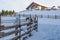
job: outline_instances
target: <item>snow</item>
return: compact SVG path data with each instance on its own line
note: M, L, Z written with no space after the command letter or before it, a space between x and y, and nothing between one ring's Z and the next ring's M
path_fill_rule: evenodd
M55 19L51 18L53 19L49 18L38 18L38 32L33 31L32 33L32 37L31 37L26 40L60 40L60 19ZM54 16L55 15L60 16L60 10L49 10L51 11L46 10L40 11L42 10L38 11L40 10L31 10L33 11L29 10L31 11L26 10L25 11L19 12L17 13L20 14L29 14L36 15L34 14L39 15L53 15ZM15 22L9 24L10 23L4 23L1 24L6 26L8 25L7 24L9 25L7 26L11 25L14 25L16 23L17 19L15 18L17 17L11 17L13 18L9 17L2 17L2 20L16 20L16 21L13 21ZM0 38L0 40L8 40L14 37L15 37L13 33L12 35L2 38ZM13 29L9 29L10 31L5 30L5 32L9 32L15 30ZM24 30L24 32L22 31L23 34L26 30L26 26L21 28L25 29ZM24 17L20 18L23 19L24 19Z
M36 33L32 32L33 36L30 38L26 40L60 40L60 25L55 25L43 24L39 24L38 31L39 32L34 32Z
M44 18L39 18L39 24L45 24L56 25L60 25L60 19L56 19Z

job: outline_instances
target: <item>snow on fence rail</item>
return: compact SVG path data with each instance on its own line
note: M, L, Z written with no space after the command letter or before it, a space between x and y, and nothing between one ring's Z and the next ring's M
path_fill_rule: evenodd
M11 23L15 22L15 20L1 20L1 23ZM21 22L26 22L26 20L25 19L21 19Z
M38 17L36 15L35 16L34 18L32 18L31 14L29 18L25 18L25 19L28 19L29 22L26 23L26 22L22 24L20 23L21 19L18 20L19 21L19 24L18 25L13 25L13 26L4 26L4 25L2 26L2 25L0 25L0 38L2 38L13 34L15 34L15 37L13 37L12 39L9 40L18 40L18 39L23 39L24 40L26 37L25 35L31 36L31 33L34 30L38 31L37 27L38 27ZM26 25L27 27L26 29L27 31L25 33L21 34L21 31L24 31L22 30L22 26L25 26ZM9 29L15 28L15 30L13 31L5 33L5 32L1 32L1 31L3 31L3 30L8 30ZM19 18L20 18L20 15L19 15ZM24 35L25 37L23 37ZM24 22L24 21L23 21ZM23 38L22 37L23 37Z

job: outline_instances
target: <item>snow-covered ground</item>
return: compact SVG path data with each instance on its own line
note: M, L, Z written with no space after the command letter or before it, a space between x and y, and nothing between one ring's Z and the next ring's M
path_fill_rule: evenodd
M58 25L51 25L47 24L49 25L45 24L40 24L38 28L39 31L37 33L35 32L36 33L32 32L33 34L34 35L30 38L26 40L60 40L60 26Z
M28 40L60 40L60 25L57 25L58 21L54 20L54 19L47 19L47 21L44 17L44 19L39 19L38 24L38 32L34 32L36 33L32 32L33 36L32 37L27 39ZM54 21L55 21L57 22L55 23ZM50 20L51 20L51 21L50 22ZM60 22L60 21L59 20L59 22Z
M38 32L35 32L35 31L32 32L33 35L32 35L32 37L28 38L27 40L60 40L60 19L51 19L51 18L38 18ZM42 15L57 15L60 16L60 10L51 10L51 11L47 11L46 9L45 11L38 11L38 10L33 10L33 11L22 11L22 12L18 12L18 14L32 14L33 16L35 13L36 15L41 15L42 14ZM0 40L9 40L9 39L13 38L14 33L13 35L10 35L10 36L5 38L6 37L2 38ZM7 18L7 20L12 19L12 18ZM14 25L14 23L12 23L12 25ZM6 18L3 19L5 20ZM15 18L13 18L15 20ZM11 23L9 25L11 25ZM6 24L3 24L6 25Z

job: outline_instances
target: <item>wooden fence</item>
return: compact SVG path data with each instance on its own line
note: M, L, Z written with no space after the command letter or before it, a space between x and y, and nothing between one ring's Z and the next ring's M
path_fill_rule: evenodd
M2 25L0 25L0 30L3 31L3 30L8 30L9 29L15 28L15 30L13 31L5 33L5 32L0 32L0 38L3 38L3 37L9 36L13 34L15 34L15 37L9 40L18 40L19 39L19 40L23 40L27 38L27 36L24 35L28 35L29 38L31 36L31 33L33 30L38 31L38 17L35 15L34 18L32 18L31 14L30 17L24 19L27 19L30 22L24 23L22 24L20 23L21 19L19 19L19 24L18 25L14 25L14 26L4 26L4 25L2 26ZM28 31L24 32L22 35L21 32L22 31L22 26L25 26L26 25L27 27L26 29ZM20 15L19 15L19 18L20 18ZM25 36L24 38L23 36ZM20 29L18 30L18 29ZM23 38L22 37L23 37Z
M38 15L39 18L47 18L56 19L60 19L60 15Z
M36 15L40 18L47 18L56 19L60 19L60 15L54 14L51 15L47 14L48 15L39 14L38 16L38 14ZM31 14L20 14L23 16L29 16ZM34 16L34 14L31 15Z

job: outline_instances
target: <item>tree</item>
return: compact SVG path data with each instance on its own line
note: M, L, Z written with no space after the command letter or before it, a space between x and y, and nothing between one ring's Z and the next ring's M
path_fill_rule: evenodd
M4 14L4 15L8 15L9 13L9 11L7 9Z
M14 10L12 11L5 10L7 11L2 10L1 14L4 15L10 15L15 14L15 11Z
M1 15L4 15L5 12L6 11L2 10Z
M15 13L14 9L12 14L16 14Z
M9 15L12 15L12 11L9 11Z

